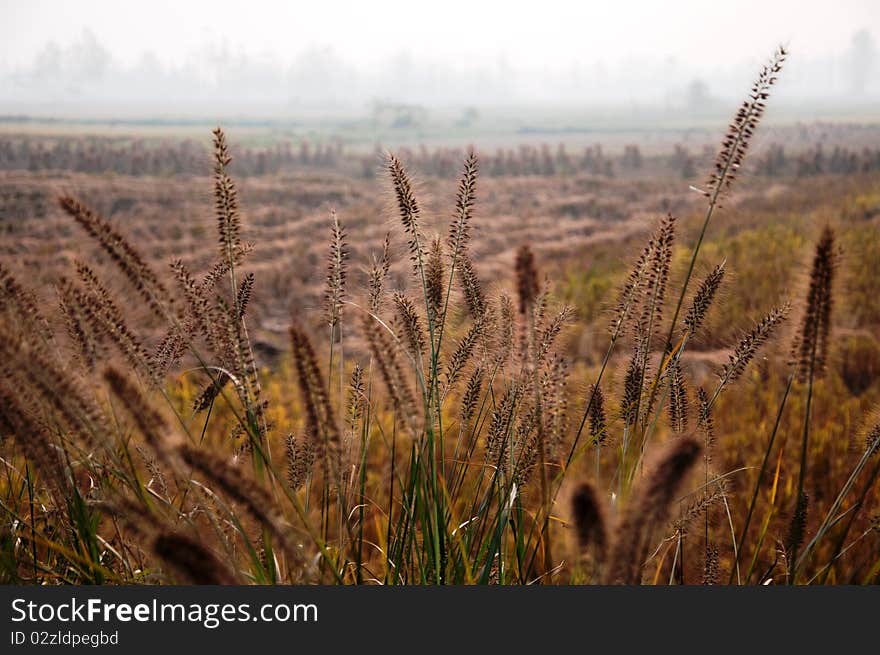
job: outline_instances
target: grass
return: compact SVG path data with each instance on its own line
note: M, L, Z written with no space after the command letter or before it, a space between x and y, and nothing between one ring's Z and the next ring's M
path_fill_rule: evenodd
M837 295L832 228L819 239L804 305L780 300L737 271L778 256L766 234L807 252L810 239L786 224L711 235L722 217L785 53L781 49L767 65L728 130L704 191L703 216L683 223L697 238L681 245L682 222L670 214L661 219L626 274L607 253L589 270L571 268L558 286L542 277L540 256L526 243L517 251L509 285L487 286L470 246L479 206L479 159L473 152L464 157L445 239L429 234L418 188L400 158L386 156L387 183L399 221L380 251L368 252L349 243L343 214L327 217L326 282L320 312L296 306L288 331L289 355L274 369L259 368L248 316L260 276L247 268L254 246L246 243L226 134L215 129L213 190L217 240L214 262L198 275L179 259L163 275L125 232L69 194L60 198L61 209L104 253L77 264L55 283L57 302L39 297L4 267L0 271L3 466L0 574L5 582L43 584L167 583L446 584L876 582L880 566L875 545L879 432L864 415L866 397L848 392L866 374L850 362L840 375L828 352L838 344ZM619 287L606 339L595 358L571 360L571 335L594 323L611 287ZM872 316L872 273L855 267L848 278L862 302L859 317ZM714 378L698 372L698 358L722 346L729 354ZM799 317L794 365L778 355L791 316ZM351 263L368 268L366 290L351 286ZM796 276L783 281L789 298L801 294ZM865 429L858 451L844 436ZM842 424L831 408L836 403L848 413ZM846 233L866 254L871 247ZM406 253L394 262L397 241Z

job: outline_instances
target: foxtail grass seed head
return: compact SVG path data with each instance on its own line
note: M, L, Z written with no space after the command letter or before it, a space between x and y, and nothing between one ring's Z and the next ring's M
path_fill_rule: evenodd
M335 474L339 472L341 450L341 437L327 388L325 376L321 373L311 341L302 327L295 323L290 327L291 349L294 363L297 373L301 394L306 411L306 425L308 433L315 436L319 455L325 466L325 474Z
M645 362L644 339L637 339L634 349L625 373L623 395L621 403L620 414L627 426L634 425L638 419L639 405L643 390L643 373Z
M525 314L534 302L539 291L538 274L535 265L535 259L532 251L528 244L523 244L516 253L515 268L517 283L517 289L519 300L519 310L521 314Z
M396 309L398 321L400 325L404 343L411 356L417 361L425 354L427 339L421 317L419 316L414 303L407 296L400 292L396 292L392 298Z
M390 268L390 233L386 233L383 243L382 253L379 259L374 259L369 275L368 288L369 286L369 309L373 314L377 314L381 307L384 287Z
M535 354L534 361L539 363L544 361L547 356L551 351L561 331L571 319L574 313L572 308L568 306L564 306L550 321L546 326L542 328L537 336L535 343Z
M425 268L425 287L427 306L429 314L429 323L438 326L442 318L445 290L444 259L441 241L439 237L432 241Z
M163 303L171 304L171 297L153 270L144 260L142 256L121 233L114 228L104 219L71 196L62 196L59 200L60 207L78 223L102 248L126 277L132 286L158 317L164 317Z
M214 148L214 190L215 212L218 228L221 258L231 262L240 248L240 241L241 221L239 213L236 185L228 174L227 169L232 160L227 143L225 134L219 126L213 130Z
M714 268L701 282L694 296L692 303L688 309L683 320L685 328L689 334L695 334L702 324L718 290L723 280L725 272L724 262Z
M835 236L831 227L826 227L817 243L811 271L809 289L801 325L794 342L793 352L798 378L804 382L809 376L820 377L824 372L827 361L833 302L833 284L838 256L835 245Z
M732 382L742 375L746 367L760 349L772 336L776 330L788 317L790 305L787 303L773 309L748 331L736 346L733 353L729 357L728 361L722 368L720 376L724 384Z
M645 327L650 326L652 332L657 329L662 313L669 276L675 233L675 217L671 214L667 214L660 222L657 228L646 246L648 264L645 282L642 287L642 310L639 322Z
M368 408L368 399L366 393L366 386L364 378L364 370L361 365L356 363L354 367L349 381L346 411L346 419L348 427L351 432L355 431L359 422Z
M397 201L401 222L408 239L410 256L414 266L418 267L424 255L423 247L421 243L420 228L420 209L413 190L411 181L402 163L396 156L389 154L388 159L388 170Z
M450 257L453 262L457 262L462 253L466 251L470 238L470 226L475 199L476 185L478 174L478 164L477 157L474 151L470 150L466 158L459 184L454 215L450 227L448 243Z
M287 467L287 480L291 490L296 491L302 488L312 472L316 455L313 439L304 436L296 438L293 434L289 434L285 441L285 452Z
M273 536L277 540L282 552L294 562L301 561L300 551L293 541L290 529L272 498L259 484L242 472L241 467L233 467L223 458L215 454L184 444L176 450L185 463L192 468L194 473L201 475L221 492L237 503L252 517L270 531Z
M697 429L703 433L705 448L704 457L707 467L711 464L712 447L715 441L715 426L708 394L703 387L699 387L698 392L699 413Z
M807 493L803 492L797 498L795 507L790 520L789 527L785 542L785 551L789 555L798 551L803 543L806 528L809 499ZM794 566L794 562L789 562L789 570Z
M590 395L591 399L589 410L589 426L590 434L594 444L598 447L603 446L607 438L607 424L604 395L600 387L591 384Z
M669 391L669 405L668 403L670 424L674 432L679 433L683 433L687 431L688 421L688 398L680 362L676 359L670 364L669 379L670 388Z
M200 541L188 536L177 533L165 532L157 536L153 543L153 551L172 571L179 579L195 585L230 585L235 583L234 577L213 553Z
M363 332L380 375L387 389L392 404L394 408L413 430L416 413L416 403L399 360L396 346L385 329L377 327L371 317L365 316L363 320Z
M460 405L460 422L462 426L467 426L475 414L481 393L485 375L485 371L482 367L478 366L472 373L468 380Z
M244 278L239 285L236 298L236 304L239 321L243 319L245 315L253 290L255 280L255 276L252 272L246 274Z
M727 131L715 161L714 168L706 183L704 194L714 203L724 194L729 191L743 163L752 138L765 111L770 90L777 80L788 53L781 45L775 52L770 61L763 66L746 99L738 110Z
M500 367L507 363L513 349L513 345L516 321L512 301L508 295L502 294L499 300L499 311L500 315L499 326L496 336L495 356L494 361L495 365Z
M331 209L331 233L330 250L328 256L325 296L325 319L331 329L336 327L339 322L342 304L345 296L346 268L346 262L348 255L345 230L340 223L336 211Z
M447 388L451 388L456 383L465 367L472 357L476 344L483 334L485 327L484 322L477 322L472 324L462 339L459 340L458 344L449 361L446 372L447 382Z
M582 483L575 491L572 497L572 511L577 532L578 542L581 550L586 550L590 545L594 546L597 558L600 562L604 557L607 544L607 537L604 516L594 487L588 483Z
M52 328L40 309L38 300L34 292L18 282L9 269L0 262L0 317L5 313L9 313L15 316L15 322L27 329L32 330L35 336L41 335L46 341L52 341Z
M485 292L473 266L473 262L467 253L462 253L459 258L458 264L459 268L459 275L467 307L473 320L478 321L484 318L486 314L488 303Z
M704 556L704 564L702 585L716 585L718 581L720 569L719 556L719 552L717 546L711 543L706 546Z
M656 468L637 493L629 502L617 528L610 562L607 573L607 582L614 584L636 584L640 581L642 567L648 554L653 533L668 520L670 505L677 497L687 475L696 463L701 451L700 444L689 436L674 441L661 459Z

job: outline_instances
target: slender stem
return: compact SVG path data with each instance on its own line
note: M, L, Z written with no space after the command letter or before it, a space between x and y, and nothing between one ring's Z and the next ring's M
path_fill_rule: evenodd
M34 584L39 584L39 580L37 568L37 561L36 538L35 527L34 504L33 496L34 492L31 474L30 464L25 461L25 466L26 480L28 492L31 532L31 543L32 559L34 579Z
M732 583L736 568L739 564L739 560L756 505L758 496L768 464L769 459L780 425L787 399L791 390L794 378L794 373L791 373L788 378L786 386L777 414L773 429L770 435L752 495L745 521L737 545L737 555L728 584Z
M808 372L808 384L803 426L803 433L797 489L795 514L803 503L803 491L806 472L810 421L817 345L818 337L814 334L811 350L811 354ZM795 584L799 563L797 557L799 543L793 543L790 558L789 584ZM796 514L792 520L799 520Z

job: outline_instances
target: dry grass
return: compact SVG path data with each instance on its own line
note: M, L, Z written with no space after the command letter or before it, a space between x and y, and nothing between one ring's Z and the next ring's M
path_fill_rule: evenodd
M775 344L791 311L779 294L739 294L736 269L758 255L709 236L747 234L767 194L739 201L733 186L785 55L780 50L764 70L726 134L701 200L671 200L654 187L584 177L542 183L544 218L526 200L532 187L492 180L486 232L477 154L464 154L449 222L435 221L401 157L387 156L387 205L395 207L397 227L360 218L377 196L360 188L328 215L311 199L340 181L318 182L283 201L315 210L292 225L285 216L269 216L260 194L278 193L256 180L237 187L231 150L221 129L214 132L213 201L217 240L210 260L190 253L204 234L187 234L167 250L168 239L141 239L142 224L130 230L66 192L58 202L67 219L36 228L15 247L30 248L36 240L55 248L55 263L30 290L18 273L0 267L1 424L3 461L0 572L7 583L355 583L359 584L556 583L875 582L880 573L876 529L878 428L867 429L847 445L835 431L835 402L852 414L872 397L848 394L834 362L838 336L838 255L831 229L819 236L791 364ZM581 348L576 340L609 318L571 292L580 268L558 266L553 255L561 250L587 252L601 271L603 251L631 247L646 213L662 216L627 274L614 264L603 279L621 282L605 341ZM79 227L98 248L70 263L59 237ZM566 224L571 202L588 200L614 223ZM281 322L288 356L264 359L266 323ZM856 269L845 276L854 289L865 289L866 274ZM295 259L289 278L278 278L277 258ZM542 278L543 266L566 278L555 286ZM171 184L163 194L179 203L183 190ZM797 299L801 284L792 276L786 295ZM720 201L745 215L738 227ZM726 345L728 357L706 348L713 340ZM801 448L785 447L796 428ZM251 199L262 210L241 215ZM716 331L718 314L733 324Z

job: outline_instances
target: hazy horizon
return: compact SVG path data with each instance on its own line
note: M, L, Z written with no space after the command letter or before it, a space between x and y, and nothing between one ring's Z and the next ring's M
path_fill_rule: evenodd
M285 116L312 113L365 114L386 103L439 108L532 106L548 108L586 107L709 111L742 95L759 66L781 42L793 52L778 94L780 106L807 103L869 109L879 97L877 39L880 34L880 8L876 3L854 0L837 2L833 10L792 2L745 2L713 10L713 22L704 21L700 3L689 0L662 4L638 2L599 7L573 6L550 0L536 16L520 4L449 2L429 20L414 21L407 4L386 0L373 3L281 4L253 1L243 13L238 5L198 1L180 5L160 0L145 8L100 0L75 4L41 0L25 4L3 0L0 27L0 113L61 117L200 116Z

